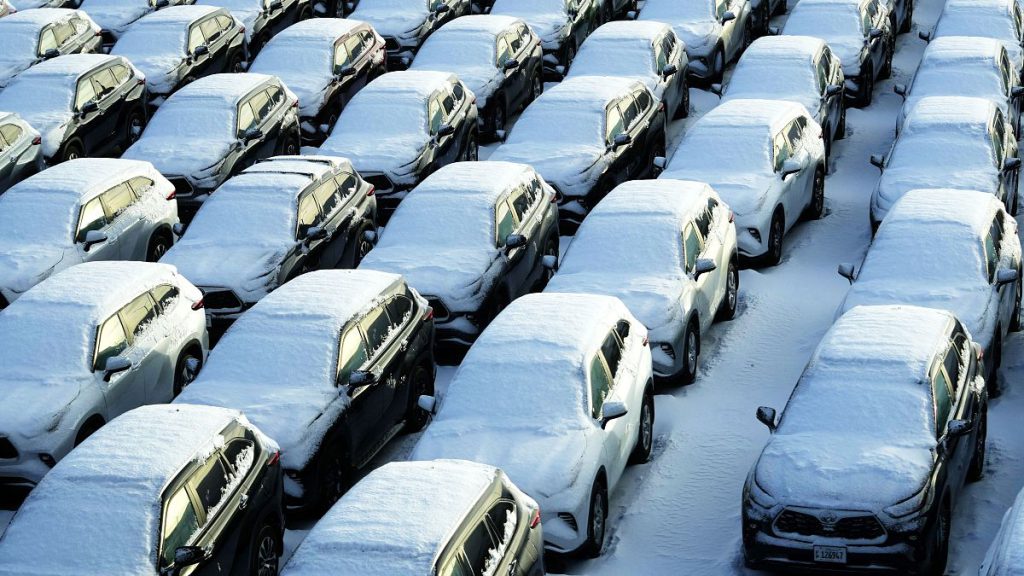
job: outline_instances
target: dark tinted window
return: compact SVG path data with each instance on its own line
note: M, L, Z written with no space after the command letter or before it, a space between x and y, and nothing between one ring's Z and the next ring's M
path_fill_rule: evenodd
M338 382L347 383L352 373L362 367L366 362L368 358L367 350L360 331L354 327L350 327L343 335L341 340L338 375Z
M98 72L92 76L92 79L96 93L101 99L113 91L119 83L115 78L111 70L112 69L105 69Z
M496 210L496 219L497 247L504 247L507 236L515 231L516 223L513 214L505 200L498 203Z
M148 292L146 292L121 309L120 316L126 332L131 335L133 339L145 331L149 323L156 318L157 313L153 299Z
M340 190L341 196L344 198L357 191L359 186L359 182L355 175L343 172L338 174L335 178L335 180Z
M936 434L939 438L944 434L951 409L951 390L948 378L944 370L940 367L933 380L933 391L936 414Z
M320 211L313 194L305 194L299 201L297 212L297 219L298 223L297 234L297 239L304 239L310 227L318 225L320 218Z
M391 323L386 311L383 307L379 307L372 310L360 321L360 325L366 337L367 345L370 351L371 356L375 355L385 344L390 334L390 329Z
M627 98L620 103L620 107L623 117L623 123L627 130L631 128L639 115L639 111L635 101L631 98Z
M708 238L710 232L711 222L711 214L707 208L697 215L695 219L695 224L702 237L706 239Z
M622 345L616 333L613 331L608 334L601 348L601 352L604 357L609 370L613 377L617 374L617 370L622 354Z
M188 482L195 492L204 511L208 515L214 510L223 498L227 496L228 480L228 475L219 457L214 455Z
M338 190L335 180L332 178L327 180L314 190L313 195L320 207L325 218L329 215L333 214L341 202L341 196Z
M466 540L463 545L465 555L469 562L473 574L483 574L490 551L495 545L485 522L480 522Z
M412 301L403 295L398 295L390 299L386 306L389 318L394 325L404 326L411 317L413 306Z
M199 525L196 511L186 490L183 486L175 491L167 501L163 514L162 525L162 542L161 565L167 566L173 563L174 553L177 548L188 544L191 538L199 530Z
M177 287L169 284L163 284L153 289L152 294L153 298L161 308L161 310L165 310L171 306L174 300L179 294Z
M233 475L238 474L247 474L251 468L254 456L255 446L252 441L244 438L235 438L228 442L223 451L223 455L228 468Z
M642 115L645 114L652 104L652 100L650 94L646 90L642 90L634 94L635 101L638 108L638 112Z

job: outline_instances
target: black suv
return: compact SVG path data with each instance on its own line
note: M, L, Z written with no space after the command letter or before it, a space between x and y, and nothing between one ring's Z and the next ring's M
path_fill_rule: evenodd
M398 432L420 430L430 415L418 406L419 396L433 394L435 373L432 351L434 330L431 307L400 276L379 272L334 270L310 272L293 280L267 296L237 320L217 346L200 376L175 401L239 408L283 447L282 463L287 477L285 488L287 506L303 511L322 510L331 506L351 484L354 470L364 467Z
M389 70L402 70L408 67L425 39L446 23L457 18L471 13L470 0L408 0L400 3L402 8L396 9L396 3L390 0L361 0L356 9L350 14L352 19L369 23L385 40L387 52L387 64Z
M56 465L34 489L0 539L0 565L5 573L16 574L100 574L145 574L205 576L276 574L283 544L282 474L277 446L236 411L204 406L176 405L150 405L127 412L97 431ZM40 535L46 535L46 554L39 554Z

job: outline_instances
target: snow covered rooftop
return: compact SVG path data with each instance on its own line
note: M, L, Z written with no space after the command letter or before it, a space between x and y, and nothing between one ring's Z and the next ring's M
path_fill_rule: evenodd
M138 408L111 421L56 465L32 492L0 540L0 574L155 574L162 490L186 465L215 446L220 433L233 422L245 420L238 411L210 407L179 405L153 405Z
M180 24L188 24L219 9L217 6L195 5L178 5L168 7L148 14L131 25L133 28L137 26L163 25Z
M452 73L428 71L407 70L398 72L390 72L375 79L360 91L359 95L367 94L362 99L382 95L390 99L400 95L406 98L412 97L417 98L425 102L427 98L450 82L455 77Z
M80 158L57 164L15 185L9 192L70 196L78 200L88 199L107 190L114 184L126 181L135 176L159 177L151 163L145 161L103 158Z
M417 194L429 193L434 196L451 195L460 197L467 201L475 201L492 204L505 192L518 183L534 175L533 169L526 164L498 161L478 161L476 162L458 162L444 166L425 179L416 189Z
M48 308L64 316L75 314L82 324L93 326L143 291L149 289L175 274L175 268L165 264L128 261L102 261L83 263L67 269L43 281L16 301L4 313L23 305L27 311L31 305L37 312L42 308ZM3 332L14 329L9 325Z
M653 21L640 21L624 20L622 21L613 21L602 25L589 36L586 40L596 42L613 42L618 41L651 43L657 38L671 29L670 25L661 22Z
M363 21L339 18L313 18L303 20L289 26L274 36L274 40L281 40L286 39L290 42L311 42L319 44L325 42L332 42L364 24Z
M432 574L437 555L485 492L497 479L498 469L487 465L455 460L437 460L416 462L391 462L373 471L348 492L316 525L297 550L282 572L282 576L360 575L369 576Z
M200 78L184 87L171 96L167 102L189 100L217 100L233 104L260 85L270 80L272 76L255 73L220 73Z
M944 5L943 12L963 11L972 12L980 9L982 10L996 8L1004 10L1010 15L1015 0L947 0ZM814 0L817 1L825 1L823 0Z
M622 96L642 84L635 79L606 76L582 76L567 79L552 88L545 91L537 102L543 102L548 106L555 105L560 106L571 105L577 107L600 108L602 112L609 101Z
M47 9L33 9L19 11L4 18L0 27L5 29L9 26L13 28L39 28L53 22L67 18L79 12L78 10L61 8L51 8Z
M909 233L926 229L934 231L928 234L933 242L949 235L953 229L961 229L976 238L982 238L992 225L993 218L1001 203L993 194L984 192L952 189L920 189L907 192L894 206L882 223L889 229L905 229ZM946 233L937 234L937 226L945 227Z
M799 114L807 114L806 109L801 105L793 102L777 100L751 99L738 99L725 101L700 118L699 123L704 126L730 127L728 126L758 128L768 130L790 121L795 116Z
M467 15L455 19L441 27L445 34L460 33L474 33L483 32L493 36L503 32L516 23L522 20L516 17L500 15Z
M987 132L987 127L997 108L992 101L982 98L951 96L932 96L919 99L908 113L904 126L905 131L916 131L937 128L944 131L954 130L961 133L968 128L973 128L972 132Z
M669 217L677 224L694 212L707 206L707 195L713 191L708 184L702 182L667 179L628 181L620 185L599 202L590 216L615 219L626 217L649 217L653 219Z
M81 74L101 65L117 60L124 60L120 57L103 54L70 54L44 61L26 70L19 75L18 80L22 80L26 78L48 76L68 76L77 78Z
M1002 43L995 39L979 37L957 36L944 36L933 39L926 47L922 62L928 62L934 59L961 61L986 60L995 60L1001 51Z
M783 59L787 60L792 59L810 62L813 57L825 46L825 41L817 37L794 35L769 35L758 38L743 52L742 61L755 61L760 65L770 65L774 62Z
M256 174L260 173L304 175L314 179L318 179L327 173L337 169L343 169L352 170L351 163L345 158L334 156L322 156L311 155L307 156L276 156L259 162L245 169L243 174Z

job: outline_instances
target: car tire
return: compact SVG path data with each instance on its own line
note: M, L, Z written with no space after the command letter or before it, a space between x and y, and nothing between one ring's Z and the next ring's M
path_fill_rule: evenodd
M762 0L762 5L759 9L758 18L758 28L756 32L758 37L768 35L769 31L771 14L770 0Z
M419 432L429 423L430 414L418 406L418 400L421 395L433 396L434 390L434 380L431 369L425 361L421 361L414 369L409 378L411 396L405 419L405 432L410 433Z
M542 257L547 256L554 256L556 261L555 268L549 268L545 267L541 261L542 272L540 278L533 291L540 292L545 288L557 270L560 253L559 246L559 238L557 234L554 234L545 241Z
M879 73L879 79L887 79L891 77L892 73L892 65L895 49L895 42L893 42L887 50L886 56L883 62L883 66Z
M815 169L811 202L808 206L805 215L808 220L815 220L820 219L824 216L825 210L825 169L822 165Z
M689 116L690 101L689 86L689 81L685 75L685 71L680 71L679 73L684 75L682 81L680 102L673 115L673 120L683 119Z
M254 533L251 550L252 558L250 567L252 576L277 576L280 562L280 552L283 548L282 536L280 529L266 519Z
M738 305L739 273L736 259L732 258L729 262L728 266L726 282L726 291L718 311L716 320L720 321L727 321L732 320L735 316Z
M341 497L347 487L349 466L339 442L327 442L321 448L317 461L317 490L316 509L322 513L330 509Z
M641 413L639 419L639 426L637 442L633 450L630 455L629 464L639 464L647 462L650 458L653 447L653 431L655 415L655 410L653 394L649 388L644 393L642 400Z
M528 102L523 106L524 110L529 103L535 102L543 93L544 89L543 75L539 65L538 69L531 82L531 90Z
M357 268L365 256L374 248L374 244L366 237L368 232L372 232L373 228L372 223L366 222L358 228L351 240L351 248L347 249L348 254L344 261L346 269L353 269Z
M155 232L152 236L148 244L146 262L158 262L163 256L169 250L173 243L171 234L164 228Z
M582 556L588 558L595 558L600 557L604 542L608 512L608 497L604 479L599 476L594 482L591 492L589 510L586 528L587 532L586 539L580 550Z
M241 51L237 51L230 56L225 71L227 73L240 73L246 71L243 65L244 57Z
M986 387L990 398L995 398L999 396L1001 392L998 372L1001 364L1002 346L1001 327L997 327L994 342L993 349L991 353L991 367L986 377Z
M854 107L865 108L871 105L873 99L874 79L874 73L873 68L869 65L866 70L861 76L860 82L862 89L861 95L859 94Z
M987 414L983 413L978 425L979 429L977 432L974 452L967 475L967 482L975 482L979 481L983 478L986 453L987 429Z
M719 43L716 47L712 55L712 68L709 72L709 83L722 83L726 66L724 47Z
M835 133L834 140L841 140L845 139L846 134L846 107L844 103L840 103L841 108L840 113L840 118Z
M773 214L769 229L768 242L768 251L765 256L766 265L775 266L781 262L783 253L783 244L785 228L785 224L784 215L781 207L778 207Z
M309 19L313 17L312 8L310 4L308 4L304 7L299 9L296 14L295 23L298 23L304 20Z
M301 147L300 141L300 137L294 135L286 134L280 148L280 155L291 156L298 155Z
M949 540L950 536L951 514L949 504L944 501L936 520L935 528L932 538L933 543L928 568L923 572L931 576L944 576L948 562Z
M1011 315L1009 331L1014 332L1020 331L1022 327L1021 316L1021 310L1022 290L1024 290L1024 285L1022 285L1023 280L1020 275L1020 271L1018 271L1018 281L1016 282L1015 299L1014 306Z
M902 24L899 29L899 33L907 33L911 31L913 22L912 23L913 17L914 8L912 0L906 0L906 13L905 18Z
M508 115L506 102L502 94L495 95L490 116L491 118L489 125L491 136L496 141L500 139L499 133L503 132L506 128Z
M776 7L772 13L773 16L785 14L788 10L787 0L782 0Z
M605 0L604 6L601 10L600 23L598 24L602 24L610 22L614 19L614 8L612 5L615 0Z
M125 118L123 130L124 138L124 151L140 138L146 125L145 116L144 112L140 109L133 109Z
M693 383L696 379L699 365L700 347L700 340L699 323L695 317L690 319L684 332L683 347L681 351L683 363L678 378L679 383L684 385Z
M76 140L68 141L61 150L58 156L60 162L78 159L84 157L84 149L80 142Z
M185 350L177 360L174 374L173 389L173 396L176 397L195 380L201 371L203 362L201 353L191 346Z
M104 423L101 417L97 416L93 416L83 424L76 436L74 443L75 448L76 447L86 440L90 436L100 429Z
M475 130L470 132L469 136L467 138L465 148L463 155L463 160L472 162L479 160L479 147L477 135Z

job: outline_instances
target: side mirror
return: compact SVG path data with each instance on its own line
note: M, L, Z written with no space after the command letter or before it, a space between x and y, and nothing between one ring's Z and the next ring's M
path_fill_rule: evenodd
M708 91L716 95L720 98L724 95L724 86L720 83L714 83L709 86Z
M630 144L632 141L632 137L628 134L619 134L614 137L613 144L614 148L618 148Z
M155 3L156 8L161 9L159 8L164 8L170 5L170 1L168 0L157 0L156 5Z
M209 54L209 48L206 44L202 44L195 47L193 51L193 56L200 56Z
M723 24L736 19L736 14L732 11L726 11L722 16L721 21Z
M432 396L420 395L417 400L417 405L422 409L427 412L431 414L436 414L436 409L437 405L436 398Z
M876 28L872 28L869 32L869 37L872 39L876 39L882 37L884 33L881 29Z
M663 156L656 156L653 161L653 166L659 170L664 170L667 165L667 158Z
M1015 171L1020 169L1022 162L1020 158L1016 157L1005 158L1003 165L1003 171Z
M525 235L512 233L505 238L505 247L506 251L510 251L525 246L529 240Z
M45 51L43 55L43 59L51 59L60 56L60 51L54 48L50 48Z
M996 274L996 286L999 287L1015 282L1018 278L1018 272L1014 269L1003 268L998 270Z
M774 35L772 36L780 35L782 32L781 28L777 26L769 26L768 31L769 35Z
M877 154L870 156L869 160L872 165L876 167L880 170L884 170L884 156Z
M766 406L762 406L757 409L756 416L758 420L763 424L772 432L776 431L777 426L776 422L777 414L775 409Z
M973 422L970 420L965 420L960 419L956 420L953 420L948 423L947 430L948 437L955 438L961 437L971 432L973 428Z
M678 67L674 64L669 64L661 70L661 76L664 78L668 78L678 73Z
M802 163L794 158L790 158L785 161L782 166L781 177L784 179L793 174L799 173L803 168Z
M1015 86L1011 88L1011 94L1010 94L1012 98L1019 98L1024 95L1024 86Z
M196 546L183 546L175 549L174 554L174 563L175 567L180 568L197 564L206 558L206 552L202 547Z
M453 135L456 132L455 127L449 124L444 124L438 129L437 134L440 137L445 137Z
M91 230L86 233L83 245L84 251L88 252L92 246L108 241L108 235L102 231L96 230Z
M112 376L118 373L126 371L130 369L132 365L131 361L126 358L119 356L108 358L104 366L104 374L103 379L105 382L109 382Z
M694 281L698 280L703 275L716 269L717 265L713 260L701 258L696 261L694 272Z
M327 230L324 228L316 226L312 226L306 230L305 242L311 242L321 240L327 238Z
M831 84L826 87L825 94L827 97L831 97L835 96L842 95L844 91L844 87L840 85L835 84Z
M253 140L259 139L263 137L263 132L257 128L248 128L243 134L243 141L247 143Z
M841 263L838 267L838 274L848 280L851 285L856 279L855 272L855 268L853 264L849 263Z
M349 76L356 74L356 70L353 66L347 65L337 71L335 75L335 79L339 81Z
M510 59L512 60L507 61L504 66L504 70L508 71L513 70L519 68L520 64L519 60L515 59Z
M627 415L628 411L624 403L617 401L606 401L602 407L602 412L601 423L603 427L609 422Z
M436 7L434 11L435 13L440 15L441 14L447 13L451 9L449 5L445 4L441 4Z
M358 370L359 371L353 371L350 376L348 382L351 387L355 388L368 386L377 383L377 376L371 372Z
M919 31L918 36L920 39L926 42L929 42L931 38L931 32L921 31Z
M180 238L185 232L186 228L182 223L178 222L172 226L172 231L174 235Z
M79 110L80 114L84 116L84 115L96 112L99 108L97 101L89 101L84 103Z
M893 88L894 93L899 94L904 100L907 95L907 89L906 85L902 84L895 84Z

